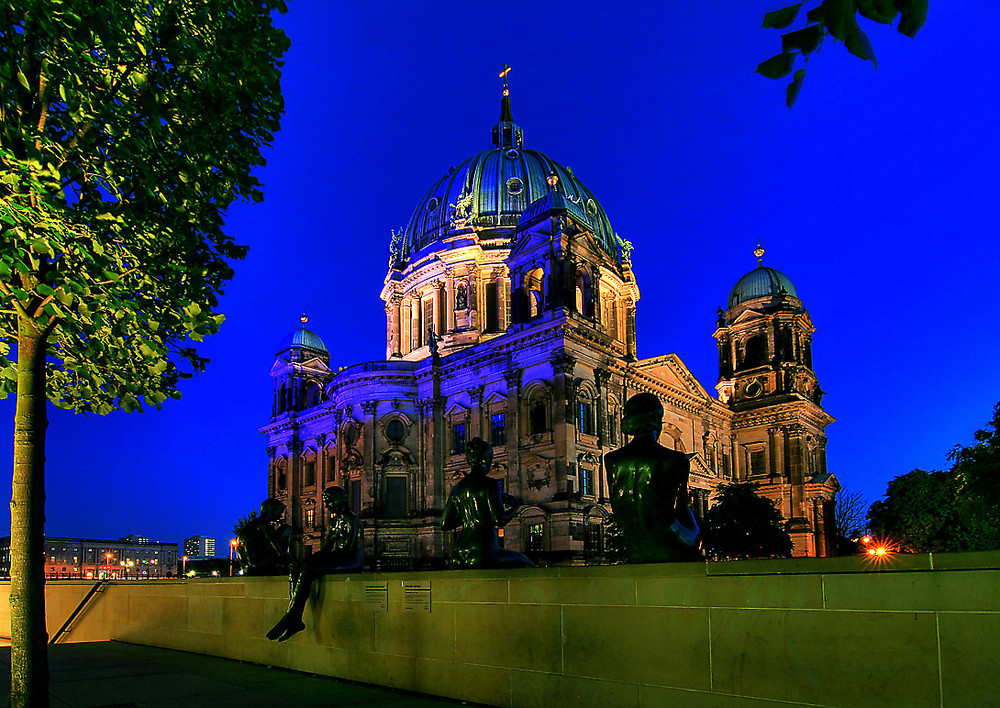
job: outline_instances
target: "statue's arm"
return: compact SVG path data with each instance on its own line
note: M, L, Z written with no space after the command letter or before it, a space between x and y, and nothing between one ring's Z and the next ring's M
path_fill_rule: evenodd
M455 508L452 496L450 494L442 514L442 527L445 531L457 528L459 525L458 515Z

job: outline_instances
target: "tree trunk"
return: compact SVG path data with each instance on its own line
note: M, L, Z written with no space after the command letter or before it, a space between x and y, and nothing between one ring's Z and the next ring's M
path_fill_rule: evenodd
M18 375L14 441L14 461L11 518L10 562L11 676L10 707L15 708L45 708L49 707L47 649L47 636L45 620L44 555L44 445L47 422L46 414L45 367L48 332L40 329L28 319L20 317L18 337Z

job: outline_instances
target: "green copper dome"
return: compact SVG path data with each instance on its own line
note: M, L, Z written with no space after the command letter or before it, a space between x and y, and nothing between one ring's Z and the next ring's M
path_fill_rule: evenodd
M303 325L282 339L277 348L276 355L279 355L288 350L293 348L310 349L323 354L329 353L322 339L316 334L305 327L308 318L304 314L300 319Z
M551 192L547 179L553 173L558 179L558 190L585 214L602 248L616 260L620 260L617 241L606 213L593 194L570 170L539 151L522 148L522 131L510 116L509 97L503 96L500 121L493 127L493 147L470 157L436 181L419 202L402 234L396 234L391 247L393 268L402 268L417 253L429 248L441 248L440 242L453 230L464 225L509 230L495 237L507 239L497 247L509 247L509 240L527 207Z
M733 288L729 296L728 307L731 308L752 299L777 295L783 291L789 296L798 298L796 290L790 279L778 270L760 265L755 269L742 277Z

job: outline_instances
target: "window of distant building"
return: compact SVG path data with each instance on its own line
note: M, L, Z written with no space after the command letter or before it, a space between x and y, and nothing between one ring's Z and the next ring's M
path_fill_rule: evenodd
M453 424L452 429L452 454L465 454L466 438L466 423L462 422Z
M491 419L490 443L495 447L506 445L505 416L504 412L492 414Z

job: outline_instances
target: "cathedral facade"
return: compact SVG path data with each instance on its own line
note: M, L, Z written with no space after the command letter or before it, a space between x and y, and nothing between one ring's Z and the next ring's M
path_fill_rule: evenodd
M602 563L611 506L602 455L624 444L620 417L624 402L639 391L657 394L665 410L661 444L689 455L691 503L699 518L708 509L715 486L726 481L757 481L787 519L797 555L826 555L832 531L832 500L840 485L826 469L825 427L833 420L824 410L811 356L812 322L787 275L761 264L737 282L716 322L720 377L713 396L695 379L676 353L637 360L635 314L639 291L631 267L631 245L617 236L601 204L570 169L525 146L505 88L490 147L452 168L426 192L403 231L392 234L388 271L381 292L386 314L386 359L339 368L320 337L303 324L279 345L273 370L274 396L271 420L259 430L267 437L269 495L286 503L286 519L314 550L324 533L321 494L329 484L346 488L363 523L367 558L380 568L431 567L447 558L450 540L439 525L448 490L466 472L465 444L478 436L494 446L493 475L521 507L503 532L502 544L542 563Z

